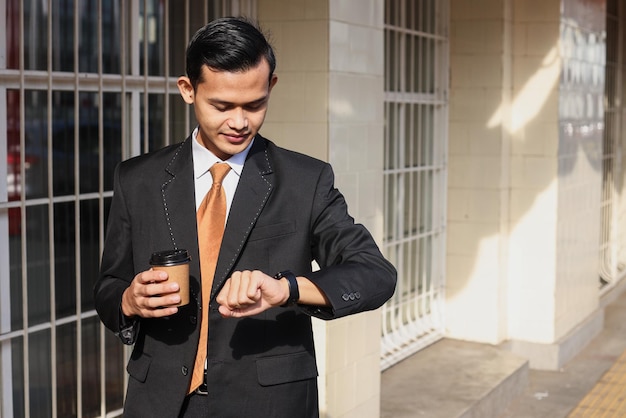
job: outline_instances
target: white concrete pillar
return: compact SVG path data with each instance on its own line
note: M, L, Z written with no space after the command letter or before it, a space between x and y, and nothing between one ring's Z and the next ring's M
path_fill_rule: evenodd
M268 116L262 132L281 145L330 162L335 170L337 187L342 191L357 222L365 224L381 245L382 241L383 175L383 63L383 0L310 1L302 0L277 1L259 0L258 13L261 24L269 30L277 52L279 82L273 91ZM355 315L330 322L314 321L320 385L320 409L322 417L378 417L380 408L380 311Z

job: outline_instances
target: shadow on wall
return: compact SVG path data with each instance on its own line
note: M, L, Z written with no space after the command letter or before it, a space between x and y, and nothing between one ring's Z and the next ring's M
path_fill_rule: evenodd
M551 219L552 223L546 226L556 232L555 215L544 217L545 210L554 211L554 195L560 200L574 198L566 203L592 205L592 211L600 207L602 175L602 152L604 129L605 40L602 36L604 29L582 30L576 20L561 18L559 38L551 43L546 42L546 53L513 58L512 81L523 66L532 67L531 60L536 57L536 70L522 83L514 82L512 100L499 103L492 113L487 112L482 127L479 120L469 121L464 113L473 110L459 107L449 115L451 122L460 121L460 126L469 123L479 127L474 134L460 130L456 139L451 136L448 216L449 220L448 239L447 296L450 301L467 297L474 307L475 319L499 310L494 305L503 301L476 306L476 293L464 295L466 289L473 288L472 292L500 292L482 281L483 277L493 277L529 259L514 259L512 265L503 265L495 258L503 256L502 221L508 222L509 233L525 227L524 220ZM483 134L501 142L494 146L504 147L501 133L488 133L493 130L498 130L511 138L511 150L499 149L490 154L484 152L472 153L472 147L484 139ZM582 228L572 232L571 240L588 240L587 248L594 246L598 250L596 229ZM509 194L507 204L502 202L504 188L521 191L514 201ZM451 93L460 87L454 85L454 71L481 71L459 66L452 68ZM573 192L562 187L581 183L581 176L589 185ZM550 259L532 261L557 264L553 252ZM511 167L502 162L502 155L511 156ZM587 259L570 261L572 266L588 263ZM545 295L554 305L554 292ZM542 246L542 237L536 236L537 245ZM455 50L452 42L452 55L464 52ZM513 36L521 36L522 31L516 31ZM468 99L467 106L477 105ZM487 166L491 161L497 169ZM524 265L530 271L535 267ZM456 315L465 315L460 309ZM476 198L484 193L485 199ZM448 317L454 315L449 308ZM508 304L517 302L507 299ZM600 218L598 209L598 229Z

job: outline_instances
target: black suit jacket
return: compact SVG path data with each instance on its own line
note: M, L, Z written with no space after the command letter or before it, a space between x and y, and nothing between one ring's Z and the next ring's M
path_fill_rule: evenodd
M344 198L334 187L332 168L326 163L279 147L257 134L244 166L229 214L215 274L210 302L200 300L200 280L191 140L122 162L116 171L114 193L110 209L100 277L95 287L96 308L104 324L134 348L127 369L130 377L125 404L125 416L152 416L175 417L183 402L190 380L198 341L200 308L209 308L208 383L211 416L305 417L318 415L316 378L317 373L310 316L330 319L377 308L390 298L395 288L396 272L392 265L384 259L368 231L349 216ZM289 268L294 274L308 277L326 294L332 306L325 308L306 306L272 308L257 316L239 319L220 317L215 297L232 271L257 269L271 275ZM152 251L183 247L193 255L190 269L192 302L170 318L126 321L120 314L121 295L137 273L151 268L148 263ZM313 273L313 259L321 267Z

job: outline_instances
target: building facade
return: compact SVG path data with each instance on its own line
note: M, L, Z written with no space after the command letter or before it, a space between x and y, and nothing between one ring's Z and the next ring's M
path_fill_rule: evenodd
M335 169L337 186L345 195L354 218L368 227L400 274L395 296L380 310L329 322L314 321L320 380L320 409L326 417L378 417L381 372L444 336L500 346L528 358L532 368L558 369L602 330L604 302L621 289L626 257L623 233L626 228L623 86L626 7L616 0L141 0L0 0L0 171L7 175L0 185L0 416L119 416L128 379L124 366L131 351L99 323L92 299L112 191L112 173L118 161L183 140L195 126L191 109L180 100L175 79L184 73L184 47L196 29L217 16L243 14L259 20L276 48L278 81L262 133L283 146L329 161Z
M623 201L624 166L621 158L624 147L622 96L624 9L623 2L599 0L530 1L451 2L451 81L449 157L446 334L452 337L494 344L505 343L512 350L528 358L533 368L557 369L567 362L603 328L603 298L618 286L624 270Z

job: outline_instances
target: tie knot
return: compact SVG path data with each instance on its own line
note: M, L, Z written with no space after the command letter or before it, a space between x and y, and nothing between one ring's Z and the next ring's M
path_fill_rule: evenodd
M215 184L221 184L224 178L230 169L230 166L226 163L216 163L209 170L212 176L214 185Z

